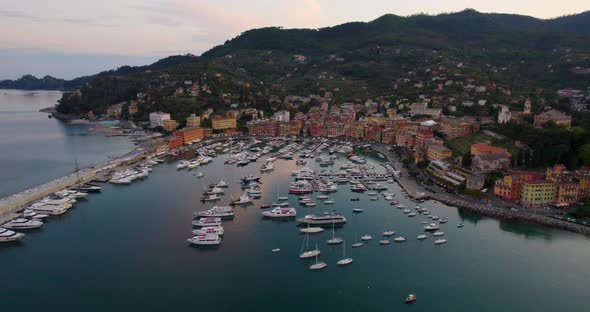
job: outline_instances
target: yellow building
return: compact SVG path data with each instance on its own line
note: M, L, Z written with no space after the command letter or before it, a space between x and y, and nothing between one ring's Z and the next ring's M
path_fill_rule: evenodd
M237 119L234 117L214 117L212 120L212 129L215 130L232 129L237 128Z
M552 182L544 180L535 180L533 181L527 181L523 183L522 191L521 196L521 205L525 207L539 207L545 205L551 204L554 200L555 196L555 184Z
M431 161L438 160L436 161L441 161L452 156L452 151L449 149L441 145L440 145L433 144L428 146L427 151L427 158Z
M199 127L201 123L201 118L193 113L188 117L186 119L186 127L189 128L195 127Z
M165 131L172 132L176 130L178 126L178 122L175 120L172 119L162 120L162 126Z

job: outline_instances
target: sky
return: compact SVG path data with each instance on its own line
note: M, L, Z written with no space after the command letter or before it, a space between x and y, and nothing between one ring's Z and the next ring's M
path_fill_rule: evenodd
M286 28L319 28L354 21L369 21L388 13L405 16L420 13L434 14L460 11L466 8L472 8L482 12L514 13L543 18L551 18L590 10L590 0L419 0L406 1L394 0L176 0L0 0L0 79L14 79L26 74L41 76L48 74L56 77L69 79L125 65L144 65L170 55L191 53L197 55L238 35L248 29L270 26L282 26Z

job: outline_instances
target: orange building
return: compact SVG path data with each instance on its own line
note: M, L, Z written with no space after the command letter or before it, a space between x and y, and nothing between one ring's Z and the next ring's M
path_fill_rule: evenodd
M212 119L212 126L213 130L220 130L237 128L237 118L233 117L223 117L217 116Z
M173 137L171 138L167 139L168 143L169 150L171 150L179 148L183 146L183 143L182 138L178 137Z
M191 127L189 128L185 128L174 132L175 137L178 137L182 139L183 145L187 145L188 144L196 141L201 140L205 137L204 133L204 129L199 127Z

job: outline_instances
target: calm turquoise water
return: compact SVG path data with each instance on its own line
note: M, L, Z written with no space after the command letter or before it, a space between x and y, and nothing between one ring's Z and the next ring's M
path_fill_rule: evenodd
M53 106L61 96L61 92L55 91L34 91L0 90L0 197L8 195L40 184L74 171L76 158L80 167L91 165L104 161L112 157L121 155L131 150L133 146L127 138L119 137L105 138L101 133L89 133L86 126L79 126L67 125L54 119L47 118L47 114L37 112L43 108Z
M367 233L375 239L359 249L347 248L347 255L355 259L349 267L339 267L334 263L341 258L341 246L327 246L324 241L332 235L329 231L311 236L312 244L318 243L328 267L320 272L308 271L309 262L298 259L303 236L299 234L295 222L280 223L261 219L258 204L273 201L279 185L283 196L286 192L291 170L296 168L294 161L277 160L273 173L263 175L263 198L254 205L237 209L234 220L223 223L226 233L222 247L215 250L205 250L189 247L185 240L190 236L192 213L214 204L202 205L199 200L204 186L221 178L235 182L245 173L258 173L259 163L240 168L224 166L222 155L207 166L198 168L206 174L201 180L190 172L176 170L174 161L155 167L148 179L127 186L105 185L101 194L92 194L65 215L50 220L41 231L30 232L21 244L0 247L1 307L7 311L31 311L49 308L62 311L172 311L191 310L242 311L434 311L588 311L590 307L590 239L570 233L531 225L517 225L464 213L436 202L423 203L434 214L450 219L443 228L449 243L434 247L432 238L420 242L414 238L421 233L423 217L408 218L399 210L391 207L381 198L375 203L362 194L360 202L351 202L347 186L330 196L337 201L335 207L319 205L311 210L318 212L336 208L345 214L350 222L336 232L350 245L355 238ZM409 238L406 243L380 246L377 241L386 226ZM404 297L411 292L417 294L418 302L410 306L403 304ZM301 216L308 210L296 206L296 197L290 198ZM411 209L416 205L398 196L398 200ZM235 197L241 193L236 182L230 190ZM350 211L356 206L366 210L356 216ZM455 228L458 222L466 223L464 229ZM391 190L399 192L398 186L389 185ZM270 251L274 248L282 248L278 254ZM230 201L226 195L220 205Z

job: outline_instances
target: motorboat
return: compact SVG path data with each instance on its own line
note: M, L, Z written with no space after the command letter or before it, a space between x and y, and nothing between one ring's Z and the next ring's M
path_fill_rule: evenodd
M70 208L72 207L72 204L70 203L57 204L47 203L38 202L33 204L29 206L29 210L30 209L36 212L45 214L54 215L60 215L64 213Z
M252 199L248 194L244 194L241 196L236 200L231 203L234 205L242 205L250 203L252 203Z
M395 235L396 232L394 231L384 231L382 234L382 236L391 236Z
M210 209L205 211L197 212L196 215L200 217L233 217L234 215L234 211L231 207L227 206L215 206Z
M327 199L330 198L326 195L319 195L315 198L320 199Z
M82 184L77 187L72 188L72 190L74 190L82 192L91 193L100 192L102 188L101 186L96 185L88 183L84 183L86 184Z
M406 304L410 304L416 301L417 300L415 295L414 294L410 294L407 298L406 296L405 302Z
M196 173L196 176L199 177L199 178L204 176L204 173L199 171L199 172Z
M431 224L425 226L424 229L426 231L436 231L440 229L439 225L435 223L431 223Z
M359 201L361 200L357 197L354 197L349 200L353 201Z
M0 242L11 242L18 241L24 237L24 233L19 233L0 227Z
M442 217L439 221L439 223L443 224L448 222L448 219L443 217L443 219Z
M22 230L35 229L39 228L43 226L43 222L38 220L31 220L24 218L17 218L6 223L2 226L3 228L11 230Z
M335 204L335 201L333 200L328 200L324 201L324 204Z
M372 240L372 236L367 234L362 236L361 235L361 240L363 241L367 241Z
M313 192L313 189L310 183L306 181L294 181L289 187L289 191L287 191L291 194L308 194Z
M390 240L382 239L384 240L380 240L379 243L381 245L389 245L391 243Z
M260 168L261 173L262 172L266 172L274 170L274 166L272 162L269 162L265 164Z
M420 234L422 235L418 235L417 238L418 240L422 240L427 239L428 236L425 234Z
M364 185L360 184L356 184L351 187L351 191L356 192L363 192L367 191L367 189Z
M407 239L405 237L401 236L399 237L397 237L393 240L396 242L405 242Z
M297 221L302 224L310 224L314 225L315 224L319 225L324 224L329 224L333 223L338 224L342 224L346 223L346 218L342 214L335 212L326 212L321 214L317 214L307 215L303 218L298 219Z
M211 194L213 195L209 195L202 198L201 201L205 202L208 201L216 201L221 199L221 197L220 197L216 194Z
M258 182L260 179L261 178L256 176L250 175L249 175L241 178L241 182L245 184L251 182Z
M277 202L279 203L274 203L273 202L272 207L280 207L282 208L290 206L288 202Z
M465 225L462 223L458 223L457 226L459 228L461 228Z
M187 239L188 242L192 244L205 246L208 245L217 245L221 244L221 240L220 236L213 234L208 234L206 235L199 235L189 239Z
M286 196L281 196L283 197L278 197L278 200L281 201L286 201L290 198Z
M359 213L363 212L363 209L359 208L354 208L352 211L355 213Z
M296 209L294 208L284 208L278 207L271 209L270 211L266 211L262 212L263 217L274 218L288 218L295 217L296 215Z
M438 244L437 245L446 243L448 241L445 239L438 239L434 241L434 244Z
M417 214L413 212L412 212L408 214L408 217L415 217Z
M219 217L204 217L206 218L201 218L192 222L193 226L210 227L216 227L221 226L222 222L221 218Z
M195 230L193 230L193 234L198 235L196 236L202 235L213 234L221 236L224 234L224 230L222 226L206 226L208 227L203 227L199 229Z
M178 169L182 169L187 168L190 164L190 162L185 160L181 160L177 165L176 168Z
M437 236L443 236L445 233L441 231L437 231L435 232L431 235L435 236L439 237Z
M229 186L229 184L223 180L220 180L219 182L215 184L215 187L218 188L224 188Z
M50 216L47 214L40 214L30 209L25 209L22 214L23 217L26 218L36 219L40 220L48 218Z
M404 215L405 214L409 214L411 211L411 210L407 208L403 210Z

